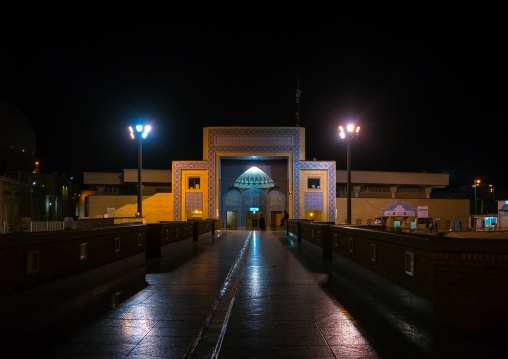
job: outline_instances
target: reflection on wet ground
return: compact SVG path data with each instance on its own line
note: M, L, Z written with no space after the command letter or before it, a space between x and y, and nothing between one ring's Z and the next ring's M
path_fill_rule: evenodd
M51 290L39 291L33 296L16 296L16 302L7 302L0 300L0 314L1 318L0 333L2 340L2 357L30 357L34 358L42 356L56 346L66 343L73 334L89 325L102 315L113 310L147 286L144 268L140 268L112 281L98 284L94 287L89 287L84 290L74 286L65 290L49 291Z
M451 358L501 357L501 351L492 343L483 343L474 338L465 338L433 331L425 318L419 317L386 298L353 272L332 267L331 262L310 254L282 231L237 231L221 231L215 238L209 234L200 236L199 241L163 258L147 260L146 266L112 282L99 285L82 293L48 293L44 297L26 298L18 303L0 306L1 316L2 357L103 358L293 358L299 357L320 358Z

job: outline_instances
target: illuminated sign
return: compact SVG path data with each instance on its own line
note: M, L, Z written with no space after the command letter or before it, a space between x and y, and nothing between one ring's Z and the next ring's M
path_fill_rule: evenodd
M254 212L259 211L259 208L250 208L250 211Z

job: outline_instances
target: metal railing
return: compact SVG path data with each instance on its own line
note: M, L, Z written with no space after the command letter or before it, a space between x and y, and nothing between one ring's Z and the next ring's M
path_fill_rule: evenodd
M55 231L64 230L64 221L31 221L29 231L32 232Z

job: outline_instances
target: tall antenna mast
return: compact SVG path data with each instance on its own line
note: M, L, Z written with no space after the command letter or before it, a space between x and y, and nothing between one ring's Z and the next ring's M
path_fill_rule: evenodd
M300 95L301 97L300 83L298 71L297 69L297 80L296 99L296 118L297 122L296 126L300 127Z

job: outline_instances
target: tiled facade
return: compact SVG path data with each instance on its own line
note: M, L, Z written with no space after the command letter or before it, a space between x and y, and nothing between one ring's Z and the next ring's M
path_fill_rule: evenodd
M300 218L307 207L306 203L301 203L301 194L305 189L300 186L301 170L326 170L328 183L326 193L320 192L308 196L312 209L323 210L323 219L328 218L328 221L334 221L335 207L335 162L311 162L305 161L305 129L299 127L279 128L219 127L205 128L203 141L204 151L203 161L173 162L174 216L174 220L184 220L181 216L183 201L185 190L182 181L182 170L206 170L208 180L206 184L208 194L203 204L207 207L208 218L221 217L219 193L224 196L219 187L221 160L234 159L269 162L271 160L287 160L288 171L287 178L290 187L285 190L289 205L288 209L291 217ZM323 207L323 200L327 205ZM321 198L321 205L318 199Z

